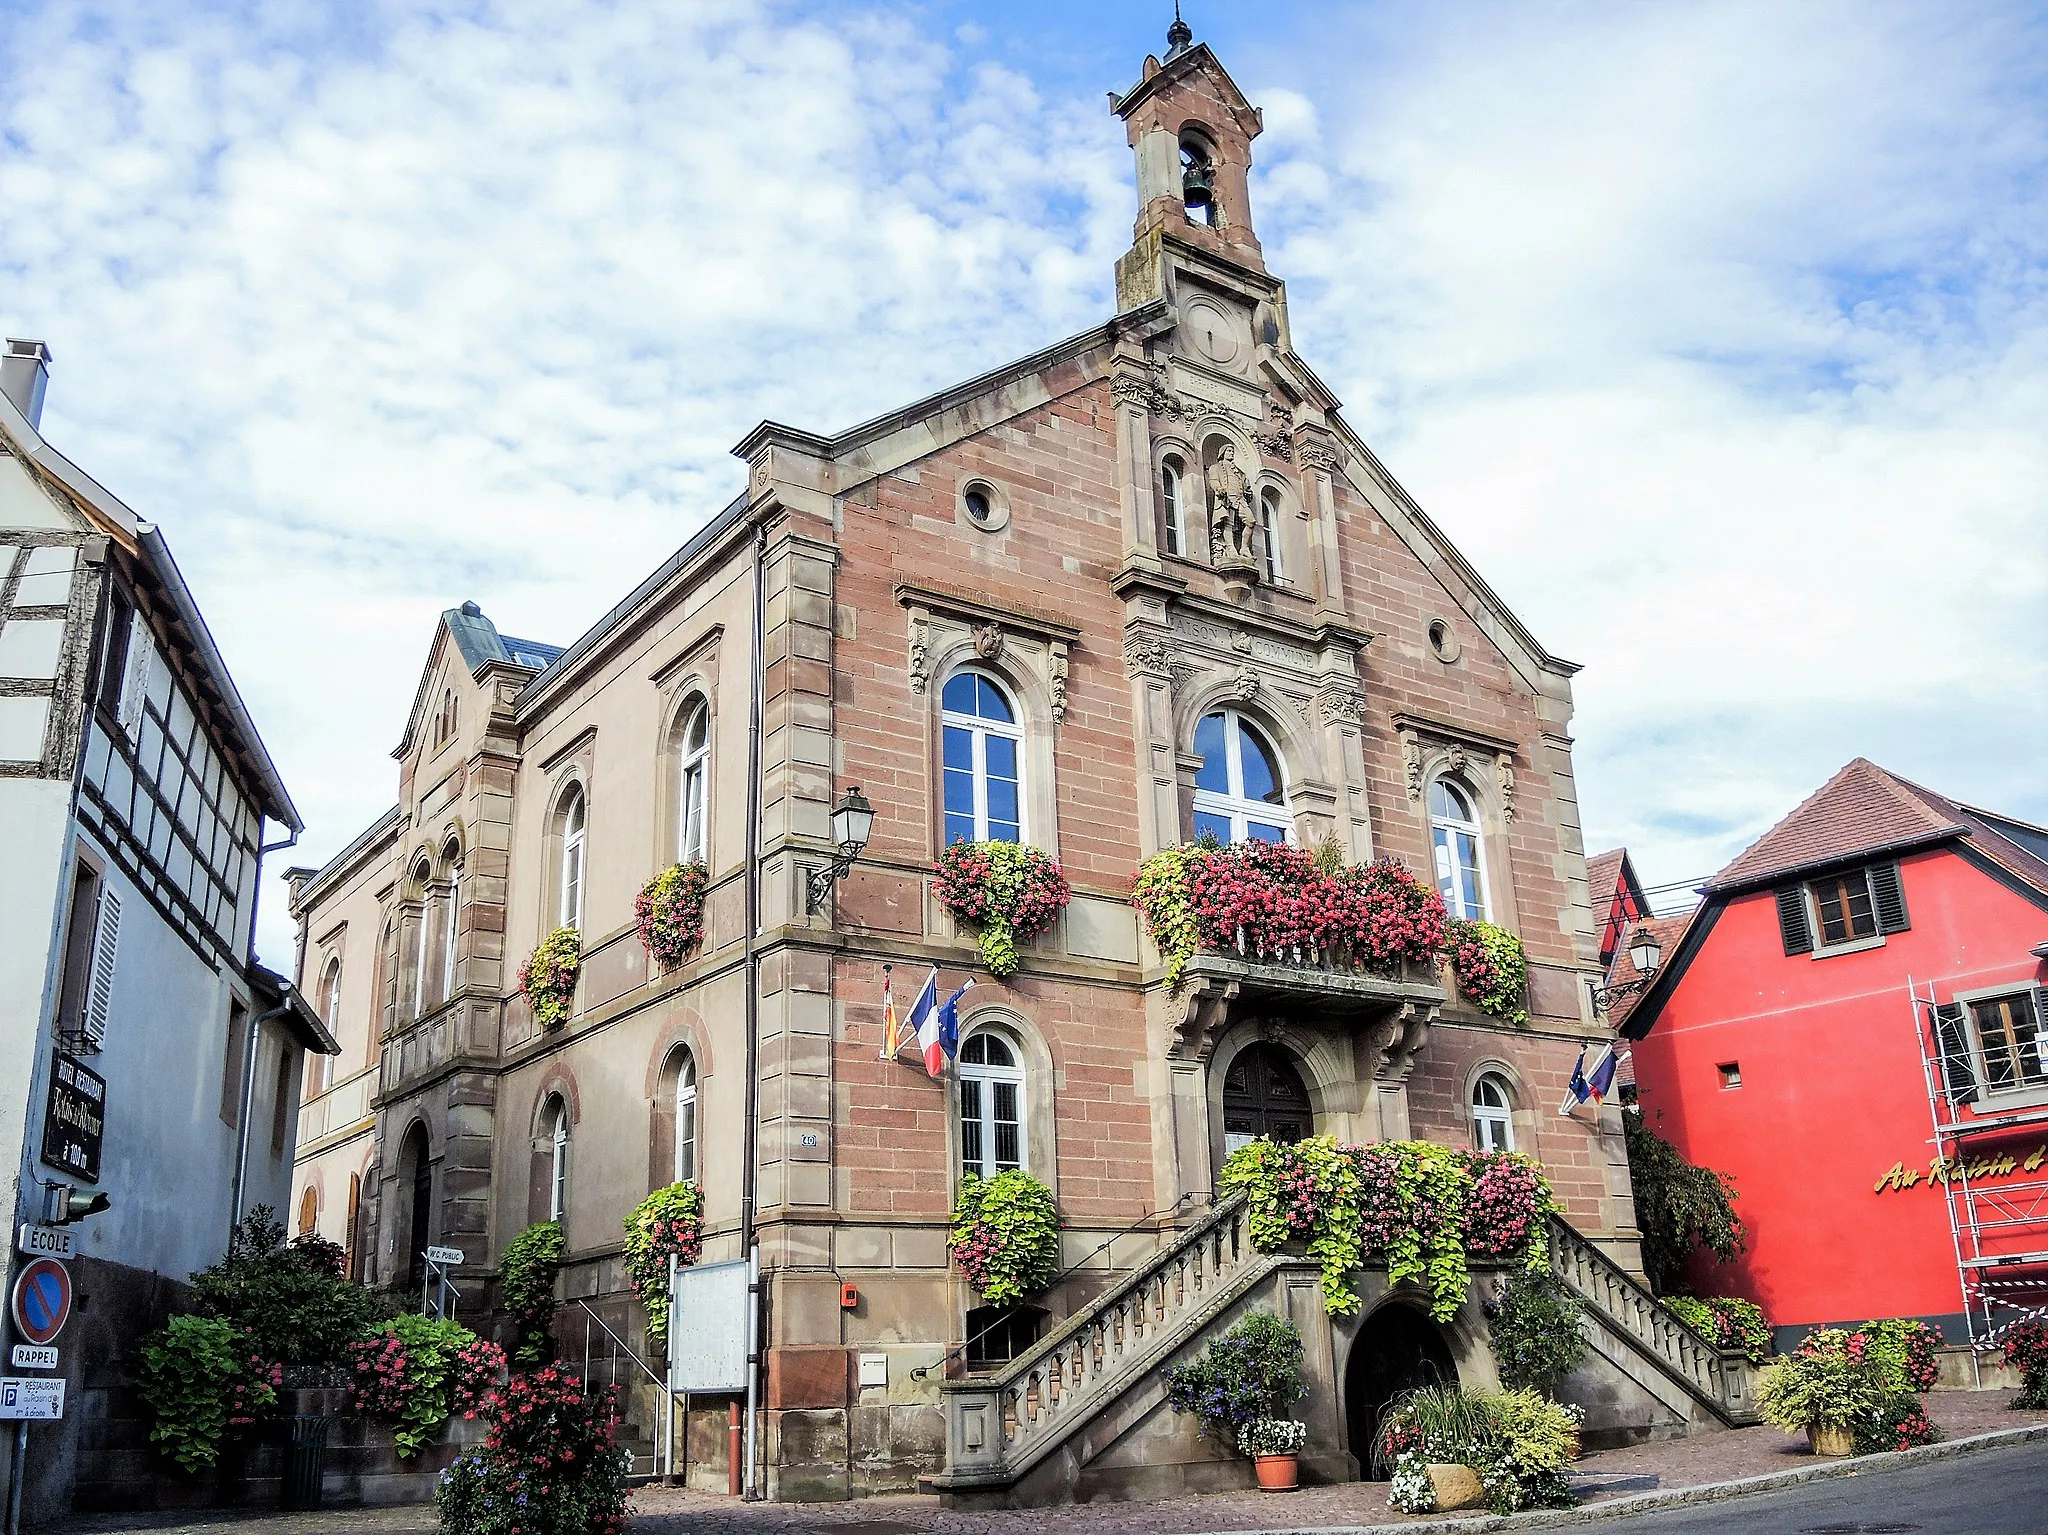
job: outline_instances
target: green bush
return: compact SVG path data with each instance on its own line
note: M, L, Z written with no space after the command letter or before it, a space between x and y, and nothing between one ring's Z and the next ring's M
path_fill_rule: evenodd
M1242 1436L1255 1425L1282 1418L1307 1391L1301 1377L1304 1352L1300 1336L1292 1323L1269 1312L1251 1312L1209 1343L1203 1355L1167 1371L1167 1401L1176 1413L1191 1413L1200 1421L1202 1435L1228 1443L1241 1443Z
M1587 1346L1580 1327L1585 1308L1550 1268L1537 1271L1521 1269L1512 1274L1486 1309L1494 1354L1502 1383L1509 1388L1527 1388L1550 1396L1583 1359Z
M607 1386L586 1393L584 1382L553 1365L513 1377L491 1391L481 1410L491 1430L483 1447L458 1459L440 1479L435 1496L444 1535L624 1535L629 1513L628 1474L631 1458L617 1447L617 1387Z
M181 1315L139 1341L130 1356L130 1377L154 1417L150 1440L189 1474L216 1464L223 1439L232 1431L245 1428L276 1405L282 1369L259 1355L252 1331L220 1318Z
M2003 1351L2005 1360L2021 1371L2023 1389L2010 1406L2017 1410L2048 1408L2048 1321L2028 1320L2012 1326L2007 1332Z
M559 1222L549 1221L530 1225L507 1245L499 1267L500 1304L512 1324L513 1340L508 1356L517 1364L540 1364L552 1356L551 1327L555 1305L554 1292L565 1240Z
M670 1257L681 1267L694 1266L701 1256L703 1196L695 1182L681 1181L655 1191L624 1219L626 1268L629 1283L642 1302L648 1318L648 1336L658 1344L666 1343L670 1308Z
M1410 1513L1432 1510L1433 1494L1423 1469L1431 1463L1465 1464L1479 1476L1493 1512L1506 1514L1539 1507L1571 1507L1577 1503L1566 1474L1578 1451L1578 1412L1526 1389L1474 1394L1448 1386L1423 1387L1395 1400L1384 1416L1373 1449L1375 1466L1391 1473L1394 1506Z
M416 1455L455 1411L475 1409L506 1363L503 1352L454 1321L404 1313L384 1325L375 1335L354 1345L352 1406L359 1412L382 1419L391 1426L398 1455L405 1460Z
M1733 1297L1716 1297L1701 1299L1685 1296L1669 1296L1661 1302L1677 1318L1718 1348L1738 1352L1753 1365L1768 1363L1772 1353L1772 1330L1762 1309L1753 1302Z
M1916 1319L1892 1318L1867 1322L1851 1336L1863 1338L1866 1358L1896 1378L1896 1390L1917 1394L1932 1389L1939 1379L1939 1364L1936 1354L1943 1341L1939 1328Z
M1734 1208L1735 1186L1724 1174L1688 1163L1671 1144L1649 1127L1640 1110L1631 1106L1623 1115L1631 1182L1645 1271L1654 1292L1661 1296L1681 1286L1688 1260L1695 1250L1704 1250L1723 1262L1731 1261L1745 1249L1745 1229Z
M344 1278L344 1250L314 1234L286 1241L285 1230L268 1206L258 1206L232 1231L226 1255L214 1265L191 1275L196 1312L249 1330L263 1359L287 1365L335 1366L344 1362L350 1346L368 1334L380 1314L380 1301L365 1288Z
M1892 1392L1890 1383L1847 1347L1849 1335L1841 1329L1823 1329L1810 1334L1794 1353L1764 1369L1758 1381L1758 1402L1766 1421L1792 1432L1818 1427L1853 1428L1858 1418L1876 1410Z
M1057 1273L1059 1220L1052 1192L1045 1184L1022 1170L1009 1170L985 1179L971 1173L962 1174L948 1249L964 1275L990 1305L1009 1305L1045 1288Z

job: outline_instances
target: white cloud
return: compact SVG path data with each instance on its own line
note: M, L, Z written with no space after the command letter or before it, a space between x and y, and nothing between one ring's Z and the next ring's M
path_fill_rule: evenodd
M0 44L1 325L54 344L50 435L168 532L311 825L305 855L328 854L389 802L395 742L435 612L473 595L509 633L571 639L740 486L728 449L761 416L836 429L1099 320L1130 220L1128 150L1097 89L1026 72L1075 50L972 52L1017 19L708 0L627 6L497 0L445 14L276 7L233 21L208 11L17 9ZM1269 262L1290 281L1297 340L1383 456L1553 649L1585 662L1576 730L1589 835L1636 845L1652 880L1706 871L1858 751L1960 794L2043 815L2044 443L2042 34L2024 11L1813 6L1271 8L1218 49L1268 114L1256 194ZM280 900L267 899L266 951L285 953Z

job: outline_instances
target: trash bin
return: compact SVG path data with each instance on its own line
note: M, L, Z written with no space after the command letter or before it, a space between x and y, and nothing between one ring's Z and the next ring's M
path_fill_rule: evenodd
M288 1510L318 1509L322 1504L325 1448L331 1417L323 1414L296 1414L288 1418L288 1435L282 1484L282 1507Z

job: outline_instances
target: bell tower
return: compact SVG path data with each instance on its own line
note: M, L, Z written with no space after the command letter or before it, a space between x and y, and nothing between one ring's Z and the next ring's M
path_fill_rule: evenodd
M1123 120L1136 158L1138 205L1133 247L1118 264L1118 309L1129 310L1164 294L1163 246L1170 241L1235 267L1263 275L1266 267L1252 221L1248 185L1252 140L1263 130L1262 114L1248 102L1205 42L1198 44L1176 11L1165 58L1147 56L1139 85L1111 102L1111 110Z

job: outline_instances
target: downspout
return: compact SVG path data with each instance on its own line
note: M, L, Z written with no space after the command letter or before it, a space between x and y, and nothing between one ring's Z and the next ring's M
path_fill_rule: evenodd
M230 1241L242 1218L246 1181L255 1076L255 1056L262 1023L289 1012L293 985L286 981L279 1006L249 1019L245 1041L241 1109L236 1164L231 1204ZM247 963L253 966L255 955L255 932L261 892L261 873L264 856L296 845L300 832L294 829L280 842L259 844L256 880L252 895Z
M744 1498L750 1501L760 1498L757 1474L761 1357L760 1326L760 1270L755 1236L758 1169L759 949L760 899L759 857L762 808L762 737L765 709L765 556L767 533L765 523L756 526L752 562L752 631L750 639L750 698L745 867L745 1097L742 1214L742 1254L748 1263L747 1347Z

